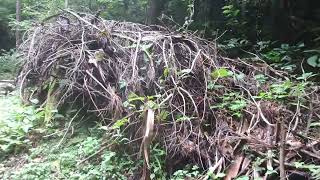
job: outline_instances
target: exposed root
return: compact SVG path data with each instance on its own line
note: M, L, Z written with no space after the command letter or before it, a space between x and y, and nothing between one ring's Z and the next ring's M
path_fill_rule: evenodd
M68 102L79 102L90 111L94 112L110 127L117 125L126 134L132 148L139 149L139 144L148 133L142 129L154 128L154 140L166 146L171 165L182 163L179 159L197 164L216 173L225 171L240 152L255 152L260 156L277 152L283 153L294 154L287 158L278 160L273 156L268 156L265 160L269 166L281 166L281 176L285 176L284 167L294 161L319 162L319 152L313 149L319 149L319 142L310 147L304 145L313 143L320 137L310 125L319 108L318 91L306 85L300 94L287 89L280 92L272 92L272 85L280 85L286 82L282 74L264 63L253 63L248 60L231 59L220 56L215 42L204 40L192 34L173 32L161 27L152 27L126 22L119 22L100 19L93 21L94 15L80 15L69 10L49 20L43 25L30 29L22 46L25 62L19 77L22 96L26 88L32 86L38 87L38 99L45 99L42 92L47 90L46 87L53 78L57 83L55 90L59 91L57 99L60 104ZM245 156L241 157L243 170L237 163L237 174L231 174L227 177L234 177L240 174L251 174L258 177L260 172L255 171L253 160ZM154 124L145 126L140 116L146 108L151 108L154 113ZM303 158L294 152L298 149L305 154ZM285 128L287 132L285 143L282 134ZM291 87L295 87L298 82L292 82ZM281 120L281 131L277 125ZM307 133L306 139L300 137ZM311 91L314 97L309 99ZM145 152L146 159L150 156ZM299 110L296 104L299 100ZM259 166L266 166L262 162ZM254 171L247 171L250 167Z

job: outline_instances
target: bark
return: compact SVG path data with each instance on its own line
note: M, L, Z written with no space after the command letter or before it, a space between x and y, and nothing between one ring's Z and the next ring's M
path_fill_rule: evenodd
M69 0L65 0L65 9L67 9L69 5Z
M89 4L88 4L90 12L92 9L92 0L89 0Z
M293 34L292 28L290 26L290 18L289 20L290 12L289 5L287 0L273 0L272 3L272 10L271 14L273 15L273 21L272 25L273 29L273 38L279 40L283 43L291 42L293 38L294 35Z
M279 165L280 175L280 180L286 180L287 178L286 179L285 162L285 150L286 134L286 130L284 128L284 122L282 118L280 126L280 147L279 151L280 151L279 155L279 159L280 167Z
M150 25L151 24L157 24L158 21L157 20L160 15L161 15L161 11L163 10L164 6L166 0L149 0L149 6L147 12L147 18L146 23Z
M16 21L17 23L15 35L16 39L16 46L17 50L20 45L21 43L21 37L20 26L19 28L20 24L19 22L21 22L21 0L16 0Z

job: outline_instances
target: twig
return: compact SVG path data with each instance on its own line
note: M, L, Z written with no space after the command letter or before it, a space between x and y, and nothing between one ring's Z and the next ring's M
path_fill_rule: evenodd
M285 136L286 132L284 128L284 122L283 118L281 118L280 123L280 142L279 155L279 159L280 167L279 165L280 171L280 180L284 180L286 179L285 164L285 138L286 138Z
M134 81L136 80L136 73L137 65L136 67L137 61L137 59L140 46L141 38L141 33L137 33L139 34L138 40L136 46L136 48L133 59L132 60L132 73L131 80Z
M254 98L251 94L249 90L241 86L241 88L245 90L248 94L256 106L258 110L260 116L264 122L270 126L275 126L275 124L272 124L267 120L262 111L259 104L256 102Z
M109 147L111 147L107 145L111 142L106 142L102 144L101 143L101 148L97 151L91 155L77 163L77 167L78 166L91 159L102 152L103 151Z
M82 109L78 110L78 112L73 116L68 125L67 129L64 134L62 138L59 142L57 146L55 147L57 148L61 145L67 134L70 128L73 121L77 116L81 110Z
M320 155L318 154L313 153L304 149L301 149L300 151L306 154L319 160L320 160Z
M313 116L313 96L314 96L312 92L310 101L309 106L309 113L307 121L307 126L305 131L305 135L308 136L309 131L311 124Z
M80 20L81 20L87 24L95 28L96 29L101 32L102 30L95 25L91 23L85 19L81 17L77 14L69 10L65 9L64 11L65 11L71 14Z

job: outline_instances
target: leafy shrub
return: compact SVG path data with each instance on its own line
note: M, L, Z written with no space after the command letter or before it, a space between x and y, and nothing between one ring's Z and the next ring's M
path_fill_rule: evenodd
M195 179L199 178L201 174L200 172L200 168L197 166L187 166L183 169L175 171L172 177L171 176L171 180L183 180L187 178L187 179L191 179L195 178Z
M232 92L228 94L225 94L222 98L222 103L218 103L217 105L211 106L209 107L212 109L217 109L215 108L221 109L225 108L229 110L231 112L232 116L239 117L243 116L242 115L242 110L246 108L247 104L246 100L238 93Z
M100 146L100 140L96 139L98 138L92 137L88 137L86 140L77 146L79 149L78 151L81 156L88 156L92 154L98 150L99 150Z
M7 99L1 98L0 101L0 155L4 155L13 151L19 151L24 147L29 145L29 141L26 136L35 125L39 124L43 116L43 111L36 109L31 106L23 106L18 98L19 97L7 97Z
M4 79L13 78L16 73L18 70L19 66L21 62L15 50L11 50L9 51L1 53L0 51L0 54L2 54L0 57L0 79Z
M43 163L39 164L35 163L30 163L25 166L21 170L20 172L16 174L11 174L13 175L9 178L11 179L24 180L39 179L44 180L48 180L54 178L54 177L52 174L50 177L50 174L52 170L52 165L49 163Z

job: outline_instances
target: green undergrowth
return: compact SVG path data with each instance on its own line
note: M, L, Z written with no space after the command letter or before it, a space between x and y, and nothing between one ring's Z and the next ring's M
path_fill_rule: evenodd
M132 152L126 149L128 141L121 133L119 128L118 134L108 134L107 128L96 122L94 118L83 118L80 114L74 118L78 111L76 110L67 110L65 114L61 114L56 110L52 110L53 118L49 123L44 121L45 109L32 106L23 105L17 96L8 96L6 97L0 97L0 179L27 180L66 179L117 179L140 179L143 167L143 162L142 157L138 158L138 152ZM169 179L173 180L196 179L222 179L227 174L223 173L216 174L210 169L205 173L200 167L190 164L180 168L174 167L175 171L169 174L166 165L174 162L166 157L166 152L162 146L158 144L153 144L150 153L151 179L162 180ZM224 96L221 105L213 108L228 108L232 114L239 114L245 103L242 103L243 99L240 94L230 94ZM286 83L279 85L273 85L269 93L263 94L260 98L268 100L276 99L280 100L288 96L288 92L296 92ZM295 166L300 169L303 169L310 173L314 179L319 179L319 166L314 164L307 164L300 162L296 162ZM260 168L260 164L268 160L252 157L253 164ZM248 176L241 176L236 178L237 180L250 179ZM239 101L230 101L230 98L235 98ZM272 173L277 173L272 169L267 169ZM287 90L286 87L292 90Z
M75 136L67 138L67 142L60 147L56 147L59 142L58 136L49 140L42 140L39 146L30 149L28 154L23 157L25 162L21 167L11 167L13 170L4 172L2 179L111 179L109 178L118 179L126 179L128 175L131 175L137 169L134 169L135 162L131 160L129 155L117 153L107 149L100 154L87 161L80 164L79 163L91 155L98 151L101 147L100 147L102 139L97 135L93 135L89 136L89 132L79 132L73 135Z
M54 112L57 118L49 124L44 124L44 109L31 106L22 105L18 97L14 96L0 97L1 110L0 108L0 142L1 148L0 155L0 179L32 180L37 179L41 180L50 179L126 179L130 178L139 179L142 173L143 162L142 158L138 158L137 154L129 154L121 143L126 140L122 139L118 142L108 139L106 132L102 126L89 119L78 118L74 120L70 117L66 115L60 115ZM187 177L200 177L202 171L196 166L189 165L182 169L178 170L171 175L166 174L165 163L166 153L163 147L158 144L153 144L151 150L151 157L150 162L152 179L166 179L181 180Z
M32 129L36 131L35 127L39 125L43 116L42 111L31 106L24 106L21 102L18 97L12 96L6 97L0 97L0 160L7 156L9 154L15 154L21 152L29 146L31 142L27 137Z
M2 52L0 49L0 79L14 79L19 69L21 62L21 60L16 51L12 49L13 50Z

